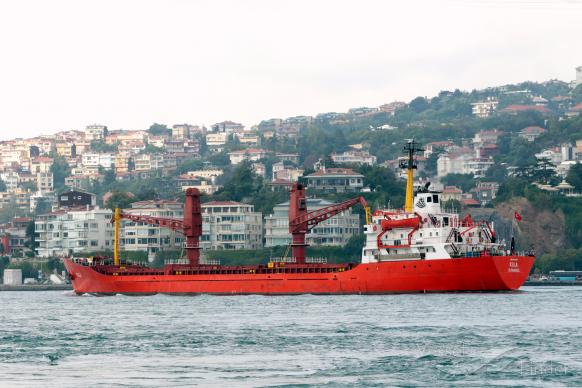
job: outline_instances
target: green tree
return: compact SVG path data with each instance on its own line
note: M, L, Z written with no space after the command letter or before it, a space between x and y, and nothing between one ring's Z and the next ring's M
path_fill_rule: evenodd
M51 167L51 171L53 175L54 186L56 191L64 187L65 178L71 174L71 170L69 165L65 158L61 156L56 156L53 161L53 163Z
M130 203L134 201L134 196L126 192L118 190L114 190L111 195L107 200L105 204L106 208L113 210L116 208L121 208L121 209L129 207Z
M445 185L450 186L456 186L460 188L465 192L469 191L476 186L476 182L472 174L460 174L454 173L456 174L449 174L441 178L441 182Z
M0 181L0 192L6 192L7 188L6 184L1 179Z
M216 199L239 201L251 198L259 193L263 187L262 184L262 179L255 174L252 170L251 164L247 161L244 161L239 164L233 172L229 180L215 195Z
M575 190L578 192L582 192L582 163L577 163L571 167L566 178L567 182L574 186Z
M573 90L571 94L572 98L575 103L582 103L582 84L580 84Z
M429 109L430 105L426 98L425 97L421 97L419 96L414 99L410 102L409 107L416 113L420 113L428 109Z
M171 129L166 126L167 125L156 123L155 123L151 125L147 131L151 134L157 136L162 135L171 136Z

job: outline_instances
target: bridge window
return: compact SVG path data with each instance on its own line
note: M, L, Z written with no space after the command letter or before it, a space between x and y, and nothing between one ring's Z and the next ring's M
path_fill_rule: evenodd
M438 195L434 194L436 195L433 195L433 201L434 203L438 203L439 202L438 199Z

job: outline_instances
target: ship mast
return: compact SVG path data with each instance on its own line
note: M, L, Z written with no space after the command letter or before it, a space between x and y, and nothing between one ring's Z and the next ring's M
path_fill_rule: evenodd
M407 169L407 183L406 187L405 210L407 212L413 212L413 195L414 197L413 189L414 173L414 169L417 169L417 165L414 157L416 152L424 151L413 139L409 139L403 150L407 155L407 160L401 162L401 168Z

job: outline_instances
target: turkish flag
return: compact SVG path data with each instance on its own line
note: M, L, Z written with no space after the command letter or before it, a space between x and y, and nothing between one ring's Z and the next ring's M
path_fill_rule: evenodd
M522 220L522 216L516 211L514 211L514 217L517 221L521 221Z

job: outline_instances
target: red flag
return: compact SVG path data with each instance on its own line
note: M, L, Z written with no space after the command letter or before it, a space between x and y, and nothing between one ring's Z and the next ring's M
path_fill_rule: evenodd
M514 211L514 217L517 221L521 221L522 220L522 216L516 211Z

